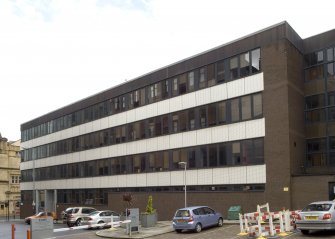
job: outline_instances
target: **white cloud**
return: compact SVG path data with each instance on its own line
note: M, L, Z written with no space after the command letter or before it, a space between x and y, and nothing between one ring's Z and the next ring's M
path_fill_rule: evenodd
M193 0L105 0L27 1L21 0L13 1L0 1L0 92L1 96L0 131L4 137L14 140L20 138L19 129L20 124L76 101L148 72L225 43L282 21L287 20L300 36L307 37L333 28L332 12L334 8L333 1L323 1L323 4L316 4L311 1L298 2L290 1L249 1L245 0L233 1L211 0L207 1Z

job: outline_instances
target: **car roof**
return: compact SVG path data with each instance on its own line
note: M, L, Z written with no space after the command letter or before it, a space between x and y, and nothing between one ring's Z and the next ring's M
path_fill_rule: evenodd
M334 204L335 202L333 201L315 201L317 202L313 202L309 204L326 204L324 203L330 204Z
M190 206L192 207L181 208L177 210L191 210L204 207L209 207L207 206Z

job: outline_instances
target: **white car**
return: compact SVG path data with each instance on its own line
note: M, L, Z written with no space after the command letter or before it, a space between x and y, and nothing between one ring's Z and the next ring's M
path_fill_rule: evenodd
M334 211L335 201L317 201L319 202L314 202L310 204L303 209L298 214L296 219L296 223L297 229L300 229L302 234L308 234L310 230L335 230L335 209Z
M103 210L105 211L96 211L91 213L87 216L83 218L82 226L83 225L88 225L88 228L98 228L109 227L112 225L108 225L96 226L98 224L110 223L111 222L111 218L113 215L113 222L117 222L120 221L120 215L117 213L113 211L107 210Z

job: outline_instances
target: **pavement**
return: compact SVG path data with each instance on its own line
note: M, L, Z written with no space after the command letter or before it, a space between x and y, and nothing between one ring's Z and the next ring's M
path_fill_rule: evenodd
M158 221L155 227L151 227L147 228L141 227L139 228L139 232L132 232L132 235L130 236L126 234L126 229L124 228L119 227L111 229L102 230L97 232L96 235L101 237L108 238L146 238L155 236L171 232L175 231L174 230L172 226L172 222L170 221ZM225 219L224 224L239 224L239 220L226 220Z

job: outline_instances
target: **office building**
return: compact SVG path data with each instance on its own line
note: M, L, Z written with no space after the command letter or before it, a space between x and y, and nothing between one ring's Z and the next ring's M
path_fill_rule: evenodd
M108 207L119 212L128 206L137 207L144 211L148 196L153 195L153 202L161 220L171 219L176 208L184 206L184 167L186 162L187 205L208 205L225 213L231 205L241 205L244 211L254 211L257 204L270 203L271 209L276 210L283 208L298 209L310 201L333 199L335 186L334 170L335 162L335 92L334 63L335 29L303 40L286 21L164 67L32 120L21 125L22 139L22 191L23 211L30 212L33 205L59 211L67 206L88 204L99 208ZM123 195L132 195L133 202L129 205L122 201Z

